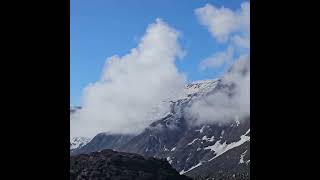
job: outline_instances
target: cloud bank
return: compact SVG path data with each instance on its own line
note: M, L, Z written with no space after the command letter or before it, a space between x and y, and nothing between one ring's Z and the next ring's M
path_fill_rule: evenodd
M249 52L250 46L250 4L251 3L247 2L242 3L240 8L234 11L230 9L223 7L219 8L210 4L207 4L203 7L195 9L195 14L202 25L206 27L211 34L214 40L218 43L223 44L227 44L227 49L221 52L216 52L209 57L205 59L201 62L199 66L202 70L210 68L218 68L224 65L231 65L234 61L234 59L240 57L234 57L236 53L244 54Z
M82 109L72 116L71 127L71 136L86 136L90 137L102 132L131 134L135 134L140 132L151 123L153 111L161 101L165 101L182 92L186 81L184 74L180 73L175 66L175 60L184 54L178 42L179 32L174 29L160 19L157 19L154 24L149 25L137 48L132 49L130 53L121 57L115 56L108 58L100 80L86 87L84 91Z
M195 13L199 20L201 24L207 27L212 36L220 42L226 42L233 33L249 31L250 27L250 2L245 2L241 4L240 10L233 11L230 9L223 7L219 8L214 6L210 4L206 4L204 7L196 9Z
M194 102L190 107L186 108L185 112L189 120L189 123L197 125L205 123L210 123L227 124L235 120L242 120L250 116L250 58L249 54L250 48L250 2L241 3L240 9L233 11L230 9L222 7L219 8L212 5L208 4L201 8L196 9L195 13L201 24L207 27L213 38L219 43L228 45L225 51L215 53L200 63L200 69L216 69L224 65L229 65L233 64L228 72L221 78L220 89L205 97Z
M129 134L136 134L141 132L155 120L168 110L162 106L160 102L168 101L182 93L187 79L184 74L178 71L174 62L185 54L178 43L179 32L158 18L154 23L149 25L137 48L132 49L127 55L121 56L116 55L107 59L100 80L86 87L82 97L82 109L71 115L71 137L80 136L91 137L102 132ZM213 38L216 42L228 46L224 51L214 53L199 64L200 69L217 69L224 65L232 66L229 72L223 76L220 86L225 87L206 97L198 100L185 110L187 118L191 124L214 123L224 124L250 116L250 58L249 54L250 48L250 3L244 2L237 11L222 7L219 8L209 4L195 10L195 14L198 18L201 24L207 27Z
M210 68L218 68L225 64L229 64L233 62L232 61L234 54L234 49L231 47L230 47L225 51L224 51L216 53L209 57L205 59L201 62L199 66L201 70L204 70Z
M221 84L217 85L222 88L209 95L193 102L191 106L185 109L185 112L188 120L191 125L199 125L204 123L219 124L223 125L238 120L240 121L250 116L250 57L247 55L242 55L236 62L232 67L221 79Z

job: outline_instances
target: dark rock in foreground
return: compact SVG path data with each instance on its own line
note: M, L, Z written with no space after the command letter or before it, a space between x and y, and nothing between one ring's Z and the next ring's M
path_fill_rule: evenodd
M120 152L118 152L111 150L104 150L100 152L95 152L88 154L82 154L70 157L70 180L172 180L191 180L188 177L181 175L175 170L171 166L166 160L162 160L154 158L146 158L140 155Z

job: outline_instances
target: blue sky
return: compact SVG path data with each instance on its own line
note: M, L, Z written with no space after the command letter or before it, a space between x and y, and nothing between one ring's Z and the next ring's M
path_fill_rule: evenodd
M217 43L212 37L208 31L208 29L200 24L194 13L195 9L203 6L207 3L217 6L223 6L233 10L238 9L243 1L237 0L169 0L71 0L70 26L71 30L70 34L71 72L70 76L71 80L70 88L71 98L71 104L76 105L80 105L83 88L99 79L104 65L107 58L114 55L122 56L128 53L131 49L136 47L140 39L143 35L148 25L154 22L156 18L160 18L171 26L180 31L182 35L180 39L180 43L183 49L187 51L186 55L183 59L176 62L177 68L186 74L189 81L212 78L219 76L225 69L209 70L202 71L198 68L201 61L216 52L222 51L227 48L227 44Z

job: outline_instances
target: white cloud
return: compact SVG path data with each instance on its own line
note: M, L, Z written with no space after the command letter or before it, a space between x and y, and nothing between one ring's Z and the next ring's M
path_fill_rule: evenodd
M246 117L250 116L250 57L247 55L243 55L236 62L232 67L230 71L223 76L221 81L223 86L233 87L231 89L223 88L219 90L214 93L196 101L188 108L186 108L185 112L189 120L190 124L199 125L205 123L221 123L219 124L229 123L237 119L242 120Z
M144 130L150 123L152 115L150 114L153 110L160 102L168 99L178 93L182 92L186 79L184 75L178 71L174 63L177 58L183 56L184 52L182 51L178 42L179 32L172 28L160 19L157 19L155 23L149 25L137 48L132 49L130 53L121 57L115 56L108 58L100 80L86 87L83 96L82 110L72 116L71 127L71 136L93 136L100 132L123 133L138 133Z
M181 48L178 42L179 32L172 28L167 24L158 18L155 23L151 24L147 29L145 34L141 39L137 48L132 49L128 54L120 57L116 55L108 58L102 74L100 80L87 86L83 94L82 109L71 116L71 136L84 136L91 137L101 132L135 134L142 131L157 117L153 113L155 108L159 108L159 103L170 99L183 91L186 80L185 76L177 70L175 63L175 59L184 57L185 53ZM224 51L215 53L200 63L200 68L204 69L209 68L218 68L225 64L230 64L235 61L232 59L238 59L230 72L222 77L224 85L231 85L235 87L230 91L219 91L203 99L194 102L190 108L186 109L186 113L190 119L199 119L195 122L191 121L191 123L200 124L205 122L214 123L224 123L228 122L236 117L240 118L249 115L250 99L250 58L248 54L250 47L250 3L247 2L242 4L240 9L234 11L225 7L218 8L209 4L195 10L196 15L202 24L207 27L212 36L219 43L226 43L228 48ZM248 72L243 75L242 70L248 66ZM238 57L234 54L241 52ZM160 109L166 109L160 106Z
M241 35L233 35L235 36L231 37L231 41L233 42L231 42L234 47L237 47L237 49L249 49L250 47L250 39L249 35L239 36Z
M208 68L217 68L227 63L229 64L232 61L234 52L232 51L234 51L232 47L230 47L225 51L219 52L211 56L204 60L200 63L200 69L204 70Z
M240 9L233 11L230 9L223 7L219 8L207 3L204 7L196 9L195 13L199 20L201 24L207 27L213 38L217 40L218 43L228 43L228 47L225 51L218 52L203 60L200 64L200 69L205 70L203 69L211 68L215 69L233 61L233 57L235 53L246 53L250 48L250 2L245 2L241 4Z
M224 7L218 8L210 4L206 4L204 7L196 9L195 12L201 24L207 27L209 31L216 40L220 42L226 42L231 34L238 32L249 31L250 17L250 2L243 2L239 10L233 11L230 9Z
M209 68L216 69L227 63L228 64L234 63L231 67L231 69L222 77L221 86L233 87L231 88L221 88L214 93L196 101L185 111L190 123L197 125L205 123L217 123L222 124L231 122L237 119L243 119L250 116L250 58L249 54L250 46L250 2L241 3L241 8L234 11L225 7L218 8L212 5L208 4L201 8L196 9L195 12L202 25L206 26L214 39L216 39L218 43L223 43L227 44L228 49L216 53L204 60L199 65L201 69L205 69Z

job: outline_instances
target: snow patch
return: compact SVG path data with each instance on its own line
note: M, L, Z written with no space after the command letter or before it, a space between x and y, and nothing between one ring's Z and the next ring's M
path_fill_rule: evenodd
M223 138L224 132L224 130L222 130L220 138Z
M188 172L195 168L196 168L202 165L202 162L198 163L197 165L193 166L189 169L187 171L183 170L179 173L182 174L183 174Z
M214 141L214 136L210 137L212 138L207 138L206 134L205 136L202 137L202 140L212 142Z
M169 164L172 164L172 160L171 157L167 157L167 162L168 160Z
M184 92L186 96L194 94L205 94L209 92L216 87L217 83L218 83L218 79L211 79L207 80L203 80L197 81L192 82L185 87Z
M188 146L193 144L195 141L200 140L197 138L195 139L191 142L187 144Z
M245 134L246 136L249 132L250 134L250 129L249 128Z
M205 125L201 127L202 128L194 131L198 132L203 133L203 131L206 126L207 125Z
M221 142L220 144L221 140L217 141L214 145L203 148L206 150L209 150L214 151L216 155L211 159L208 161L211 161L216 158L218 157L229 150L239 146L248 141L250 141L250 136L246 136L250 130L250 128L246 133L245 135L242 135L240 140L239 141L230 143L231 144L226 144L226 142L225 141L222 145Z
M91 138L83 137L72 137L70 140L70 150L71 150L83 147L85 145L91 141Z
M239 117L237 115L235 118L236 126L239 126L240 124Z
M239 163L240 164L244 163L244 160L243 159L247 151L247 149L245 152L241 154L240 158Z

